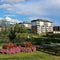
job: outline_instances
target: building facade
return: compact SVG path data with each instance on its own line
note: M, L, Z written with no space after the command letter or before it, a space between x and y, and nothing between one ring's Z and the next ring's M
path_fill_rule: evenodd
M51 22L47 20L38 19L36 20L32 20L31 23L32 26L31 27L32 33L42 34L43 33L49 32L53 32L53 22Z
M60 26L54 26L53 28L53 32L56 33L60 33Z

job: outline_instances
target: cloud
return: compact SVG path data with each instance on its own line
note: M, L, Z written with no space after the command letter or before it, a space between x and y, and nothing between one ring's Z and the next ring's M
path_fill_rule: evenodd
M12 11L11 13L14 14L18 14L16 15L21 16L24 15L22 16L27 17L30 19L34 18L33 19L39 18L46 19L50 19L50 17L52 22L52 19L56 19L54 18L58 19L58 16L60 16L60 0L0 0L1 2L5 2L1 5L0 4L0 8L3 8L9 11L9 12ZM6 3L7 1L7 5ZM12 4L11 5L11 3L12 3ZM6 15L6 14L5 13L5 15ZM33 17L31 17L31 16L32 16ZM23 19L23 18L22 17L22 19ZM27 18L27 20L28 20L28 19ZM54 21L55 20L53 20L53 21ZM30 16L30 17L29 17L29 16ZM60 18L60 17L59 17L59 18Z
M6 2L13 3L17 3L25 1L26 0L1 0L1 2Z
M19 23L20 21L16 19L13 19L7 16L7 17L4 18L5 20L10 22L13 23Z
M46 14L50 14L54 13L55 14L56 13L57 15L60 11L60 0L42 0L40 3L44 10L45 10Z
M11 17L6 17L4 18L0 18L0 25L6 25L18 23L21 22L19 20L10 18Z
M1 0L1 2L3 2L14 3L24 2L26 0Z
M26 0L28 1L24 0L2 0L0 1L7 2L20 2L20 3L16 4L11 4L13 5L9 4L6 4L0 5L0 7L10 11L14 11L16 14L29 15L41 15L39 16L48 15L53 15L51 14L56 12L56 14L58 14L60 10L60 0L55 1L57 0ZM21 2L21 1L25 1L25 3L21 3ZM50 3L50 4L49 5L49 3Z
M16 9L16 13L19 14L29 15L30 13L30 15L35 14L33 15L37 14L35 15L41 15L45 13L45 11L43 10L41 6L39 6L39 4L35 2L33 3L31 2L30 4L30 2L26 4L16 4L15 7L19 9L17 11ZM20 7L21 8L19 8L19 7Z
M35 2L29 1L27 3L23 4L15 4L16 9L17 7L16 13L18 14L31 15L41 15L39 16L47 15L54 15L56 12L56 14L60 14L59 11L60 13L60 0L34 0L36 1L32 0ZM50 3L50 4L49 5L49 3ZM20 8L19 9L19 7L20 7ZM52 13L53 13L54 14L52 14Z
M0 4L0 9L2 9L2 8L7 10L12 11L14 10L13 6L9 4L2 4L1 6Z
M11 16L15 17L17 15L10 14L4 15L6 18L6 16L11 17Z

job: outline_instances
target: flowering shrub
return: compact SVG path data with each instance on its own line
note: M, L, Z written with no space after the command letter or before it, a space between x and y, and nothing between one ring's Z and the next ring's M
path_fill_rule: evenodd
M33 46L31 42L22 42L21 44L22 48L22 52L29 52L36 51L36 47L34 45Z
M36 47L34 46L30 48L33 50L31 51L36 51Z
M32 49L31 48L27 48L27 52L32 52Z
M0 49L0 53L5 53L8 52L4 49Z
M31 44L33 43L29 42L23 42L22 41L21 46L18 46L10 42L4 45L3 46L1 50L0 48L0 53L1 53L5 54L3 53L9 54L14 54L20 52L29 52L36 51L36 47Z
M32 43L30 42L22 42L21 45L23 47L31 47L32 45Z
M16 53L14 49L15 48L11 48L8 50L8 54L15 54Z
M27 52L27 49L25 47L21 47L21 52Z
M8 43L5 44L5 46L4 44L2 48L5 49L15 48L18 47L14 44L10 42Z
M16 53L17 52L21 52L21 48L20 47L16 47L18 48L15 48Z

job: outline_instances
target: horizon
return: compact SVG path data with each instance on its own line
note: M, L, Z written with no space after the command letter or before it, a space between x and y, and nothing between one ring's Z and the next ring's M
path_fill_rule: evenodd
M54 23L54 26L60 26L60 19L59 21L60 17L60 0L0 0L0 18L5 18L7 16L11 18L12 19L14 19L20 21L24 21L22 22L28 21L28 22L35 19L44 19L50 21ZM49 5L49 3L50 3L50 4Z

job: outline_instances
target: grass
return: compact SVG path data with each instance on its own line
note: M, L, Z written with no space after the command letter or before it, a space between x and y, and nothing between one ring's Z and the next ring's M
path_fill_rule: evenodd
M24 53L20 52L22 53L12 54L0 54L0 60L60 60L60 56L55 56L51 55L38 51L30 53Z

